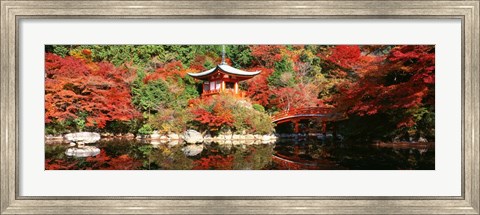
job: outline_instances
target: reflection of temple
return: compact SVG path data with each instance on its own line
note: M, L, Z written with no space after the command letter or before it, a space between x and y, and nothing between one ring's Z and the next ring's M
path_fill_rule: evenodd
M239 89L238 82L246 80L252 78L256 75L260 73L260 71L250 72L240 70L232 67L226 64L225 59L225 50L223 47L222 59L222 63L209 70L203 72L197 73L187 73L191 76L195 78L203 81L203 89L202 96L208 96L221 93L220 92L230 93L237 96L243 97L244 93Z

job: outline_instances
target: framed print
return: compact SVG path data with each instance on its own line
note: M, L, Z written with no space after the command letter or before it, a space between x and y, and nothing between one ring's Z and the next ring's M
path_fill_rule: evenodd
M479 1L99 1L5 1L1 0L1 214L97 214L352 214L479 214L479 58Z

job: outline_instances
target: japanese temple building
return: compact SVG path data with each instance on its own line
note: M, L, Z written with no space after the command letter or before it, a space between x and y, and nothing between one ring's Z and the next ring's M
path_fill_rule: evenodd
M230 66L226 64L225 59L225 49L223 46L222 58L222 62L214 68L198 73L187 73L192 77L203 81L203 87L202 96L208 96L218 94L222 92L226 93L230 93L237 96L243 97L244 93L239 89L238 82L246 80L252 78L260 73L261 71L250 72L237 69Z

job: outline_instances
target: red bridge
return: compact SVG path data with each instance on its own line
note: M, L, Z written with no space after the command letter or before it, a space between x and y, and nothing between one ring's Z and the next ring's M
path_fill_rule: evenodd
M322 120L322 128L324 135L326 132L326 122L331 121L337 121L342 120L347 118L345 112L338 112L335 108L323 107L310 107L306 108L302 108L292 109L276 114L272 116L272 122L279 124L287 122L293 122L295 126L295 133L299 133L299 124L300 120L318 118Z

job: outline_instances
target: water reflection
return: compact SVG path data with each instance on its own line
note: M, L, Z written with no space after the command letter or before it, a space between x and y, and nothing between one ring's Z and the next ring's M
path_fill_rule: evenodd
M326 142L315 138L293 139L280 139L274 142L247 140L236 141L228 140L220 142L209 141L199 144L188 145L180 141L120 139L102 139L93 145L102 151L97 155L92 157L71 157L64 153L72 147L67 143L53 143L47 142L45 153L45 169L106 169L185 170L196 169L241 170L328 169L336 170L349 169L367 169L371 170L380 169L394 170L399 169L434 169L434 144L409 144L377 145L366 143L359 144Z

